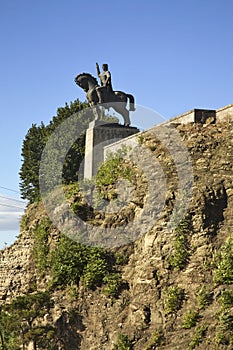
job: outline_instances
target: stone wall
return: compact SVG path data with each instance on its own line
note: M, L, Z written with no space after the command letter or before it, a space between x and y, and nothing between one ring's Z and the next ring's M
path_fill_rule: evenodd
M230 104L226 106L216 110L216 118L217 122L228 121L232 120L233 118L233 104Z
M168 120L160 124L156 125L145 131L143 131L125 138L114 143L112 143L104 147L104 159L106 159L107 154L110 152L115 152L123 146L127 146L134 147L138 144L138 140L143 136L145 132L148 133L160 128L162 126L171 124L178 124L199 123L203 124L208 123L212 123L233 120L233 103L226 106L216 110L200 109L193 109L186 112Z

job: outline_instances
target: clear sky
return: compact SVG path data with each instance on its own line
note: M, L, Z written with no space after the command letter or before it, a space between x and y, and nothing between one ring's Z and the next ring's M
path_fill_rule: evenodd
M233 25L232 20L233 2L229 0L121 0L114 1L95 0L42 0L38 1L20 0L0 0L0 44L1 50L0 79L1 122L0 133L1 165L0 183L0 248L4 246L4 242L11 242L18 233L18 219L23 203L2 197L20 199L20 194L9 190L19 191L19 178L18 174L21 164L21 149L23 140L27 131L33 123L48 122L56 113L56 109L77 98L84 101L85 97L83 92L74 82L74 78L78 73L87 72L96 75L94 62L108 63L112 76L114 89L132 93L136 98L136 103L154 110L167 119L194 108L216 109L232 103L233 71L232 65L233 47ZM141 120L139 127L144 129L155 124L155 120ZM132 115L132 124L136 125Z

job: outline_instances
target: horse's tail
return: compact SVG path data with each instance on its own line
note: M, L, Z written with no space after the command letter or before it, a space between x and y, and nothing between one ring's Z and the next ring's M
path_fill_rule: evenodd
M129 112L130 111L135 111L135 100L133 96L134 95L128 94L125 95L129 98L130 104Z

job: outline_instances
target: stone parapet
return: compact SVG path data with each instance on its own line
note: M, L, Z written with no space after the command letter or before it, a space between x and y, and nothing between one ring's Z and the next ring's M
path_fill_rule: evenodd
M233 104L230 104L228 105L216 110L216 118L217 122L228 121L233 120Z

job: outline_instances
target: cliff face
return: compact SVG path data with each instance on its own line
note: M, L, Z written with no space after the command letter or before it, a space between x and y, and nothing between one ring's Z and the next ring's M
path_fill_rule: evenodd
M167 222L173 207L177 189L176 171L170 155L149 131L143 134L143 145L152 151L166 174L167 188L165 205L161 215L152 228L144 229L144 234L133 244L118 249L129 258L118 270L126 284L114 299L103 293L103 285L92 290L85 287L82 283L64 290L50 290L51 298L55 302L42 322L54 326L60 342L55 349L107 350L112 349L132 349L136 350L169 349L232 349L233 313L233 237L232 233L233 221L233 122L202 125L197 124L177 125L176 128L179 132L191 158L194 177L192 196L186 216L178 226L171 231L167 229ZM39 274L34 262L33 247L35 243L33 232L36 225L46 214L42 206L34 204L28 210L25 216L21 234L15 243L1 252L0 296L3 304L10 303L16 297L22 294L45 290L50 279L49 272L43 276ZM59 233L52 229L46 243L49 249L54 249L59 238Z

